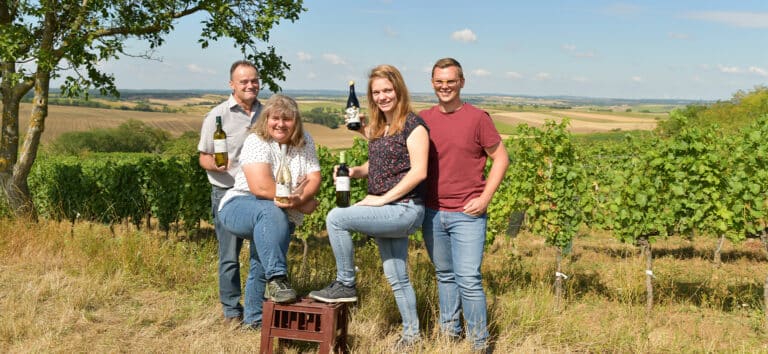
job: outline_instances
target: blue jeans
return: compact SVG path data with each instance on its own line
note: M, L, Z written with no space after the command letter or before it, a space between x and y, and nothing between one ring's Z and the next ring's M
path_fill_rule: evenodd
M467 336L475 349L485 348L488 336L486 298L482 284L481 270L486 232L487 214L477 217L468 215L462 212L454 212L440 211L427 208L422 231L428 253L435 267L438 286L441 331L449 336L461 336L460 312L463 308L467 329Z
M424 206L410 202L388 204L380 207L362 206L352 206L345 208L334 208L328 214L326 220L329 238L336 259L337 275L336 280L348 286L355 286L354 248L350 231L360 232L375 238L382 261L384 274L392 289L403 323L403 339L414 339L420 336L415 294L407 272L408 252L408 236L421 226L424 216Z
M211 196L212 216L213 214L215 231L218 242L219 268L219 295L225 317L230 318L240 317L243 313L243 307L240 303L241 293L240 270L239 256L243 243L243 239L237 237L221 227L218 212L219 203L227 189L212 185Z
M286 213L275 205L272 200L259 199L252 195L234 197L224 205L219 213L222 227L238 237L250 240L250 269L246 282L245 299L244 322L250 324L257 325L261 324L262 316L262 310L266 281L274 277L287 275L287 253L293 226L289 221Z

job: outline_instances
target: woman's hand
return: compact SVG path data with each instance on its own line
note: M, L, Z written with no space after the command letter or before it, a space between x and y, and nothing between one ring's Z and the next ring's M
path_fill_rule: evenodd
M357 206L382 206L387 204L387 202L382 196L370 195L366 195L366 197L355 204Z

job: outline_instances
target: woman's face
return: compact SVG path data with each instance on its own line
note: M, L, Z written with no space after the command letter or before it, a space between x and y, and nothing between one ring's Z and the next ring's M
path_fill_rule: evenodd
M382 78L375 78L371 83L371 91L373 99L379 109L387 116L393 113L397 103L397 96L393 84L388 79Z
M267 129L272 139L282 144L288 143L294 131L296 123L294 118L284 116L278 113L279 114L270 114L267 123Z

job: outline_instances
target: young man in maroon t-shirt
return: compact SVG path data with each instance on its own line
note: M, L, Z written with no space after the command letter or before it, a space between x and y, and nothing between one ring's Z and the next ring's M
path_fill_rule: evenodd
M432 84L439 102L436 106L419 113L430 129L430 147L427 180L426 211L423 226L424 239L430 258L435 266L438 285L441 333L452 338L459 338L462 333L460 319L462 309L467 326L467 337L471 342L473 350L485 350L488 345L486 298L482 285L481 266L486 235L487 216L486 211L492 197L502 180L509 164L509 157L499 135L488 113L462 101L459 94L465 82L461 65L455 59L445 58L437 61L432 70ZM492 166L486 179L483 174L487 158L492 158Z

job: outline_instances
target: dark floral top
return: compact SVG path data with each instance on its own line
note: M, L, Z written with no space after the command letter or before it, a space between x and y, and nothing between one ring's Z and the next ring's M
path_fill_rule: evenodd
M397 134L380 137L369 142L368 153L369 160L368 193L374 195L382 195L394 187L410 169L410 158L407 147L406 141L412 131L420 125L428 129L427 125L420 117L413 113L409 113L402 131ZM426 183L422 182L415 188L403 196L398 202L413 199L419 202L423 202Z

